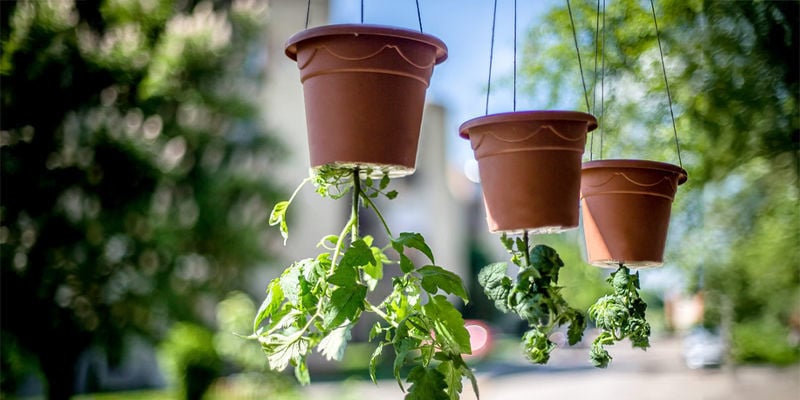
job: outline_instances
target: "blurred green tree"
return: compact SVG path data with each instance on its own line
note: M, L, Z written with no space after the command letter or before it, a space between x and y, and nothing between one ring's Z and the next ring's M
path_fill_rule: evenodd
M270 168L280 153L280 145L264 131L257 102L267 56L259 48L267 11L266 1L254 0L34 0L2 3L2 53L0 60L2 115L0 122L0 199L0 265L2 269L2 391L12 393L19 374L35 362L42 373L51 399L69 398L73 390L74 366L81 352L93 345L104 349L112 360L119 357L124 336L131 334L162 338L174 320L213 325L215 305L228 291L245 286L248 269L264 262L271 235L266 233L265 215L278 194L270 179Z
M685 168L689 171L689 182L680 189L675 203L667 260L681 266L689 276L701 277L706 296L706 323L720 325L724 303L731 303L732 354L740 361L792 362L800 359L798 340L800 329L800 167L798 142L800 129L800 2L679 0L661 0L655 6ZM524 78L530 95L546 104L572 104L601 118L601 128L591 135L589 147L594 158L642 158L678 163L651 2L638 0L574 0L570 3L588 91L584 96L568 4L553 8L542 23L530 31L525 52Z

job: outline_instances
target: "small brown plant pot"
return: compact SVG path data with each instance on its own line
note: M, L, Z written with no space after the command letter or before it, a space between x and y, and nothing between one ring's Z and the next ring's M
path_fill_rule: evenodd
M491 232L519 233L526 231L533 233L551 233L576 228L579 222L579 198L581 171L581 159L585 146L587 133L597 127L597 120L590 114L571 111L524 111L488 115L464 122L459 129L461 136L470 140L478 164L487 215L487 223Z
M616 267L622 264L629 267L653 267L662 265L672 203L678 186L686 181L688 176L686 170L674 165L660 162L641 160L598 160L584 163L582 168L581 201L584 231L589 263L603 267Z
M392 176L403 176L414 172L420 128L426 93L435 65L447 59L447 49L444 43L436 37L409 30L391 27L357 24L323 26L302 31L292 36L286 43L285 54L297 62L303 84L311 166L315 168L326 165L374 167L389 171Z

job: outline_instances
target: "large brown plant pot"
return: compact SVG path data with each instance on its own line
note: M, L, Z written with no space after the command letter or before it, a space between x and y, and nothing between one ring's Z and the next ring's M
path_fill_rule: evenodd
M286 43L285 54L297 62L303 85L311 167L327 165L374 167L387 168L392 176L403 176L414 172L425 95L435 65L447 59L447 49L444 43L436 37L409 30L391 27L357 24L323 26L302 31L292 36Z
M584 231L589 263L605 267L616 267L621 264L631 267L654 267L662 264L672 204L678 186L687 180L687 172L678 166L660 162L641 160L598 160L584 163L582 168L581 201Z
M571 111L523 111L488 115L464 122L459 129L461 136L469 139L478 164L489 229L494 232L519 233L525 231L533 233L553 233L577 227L579 222L579 197L581 170L581 159L585 146L587 133L597 127L597 120L590 114Z

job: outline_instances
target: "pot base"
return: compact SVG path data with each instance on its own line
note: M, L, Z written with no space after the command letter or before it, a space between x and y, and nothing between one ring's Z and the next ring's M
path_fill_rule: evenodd
M521 235L526 232L531 235L546 234L555 234L560 233L571 230L575 230L576 226L543 226L545 227L526 228L512 229L508 229L504 230L498 229L492 230L490 227L490 232L493 233L511 235ZM491 221L487 221L491 225Z

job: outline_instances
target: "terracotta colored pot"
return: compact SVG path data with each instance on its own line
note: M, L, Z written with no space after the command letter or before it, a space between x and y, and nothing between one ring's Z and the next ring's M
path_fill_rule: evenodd
M304 92L311 167L317 167L329 164L389 167L393 176L407 175L414 172L425 95L435 65L447 59L447 49L444 43L436 37L409 30L374 25L350 24L322 26L297 33L287 41L285 52L288 57L297 61Z
M581 197L584 231L589 262L595 266L616 267L621 263L630 267L651 267L662 265L672 203L678 186L687 180L687 171L673 164L642 160L598 160L584 163L582 171Z
M490 231L516 233L527 231L534 233L552 233L578 227L579 219L579 201L581 158L584 151L587 133L597 127L597 121L592 115L573 111L524 111L489 115L466 121L459 129L461 136L470 140L478 164L487 215L487 221Z

